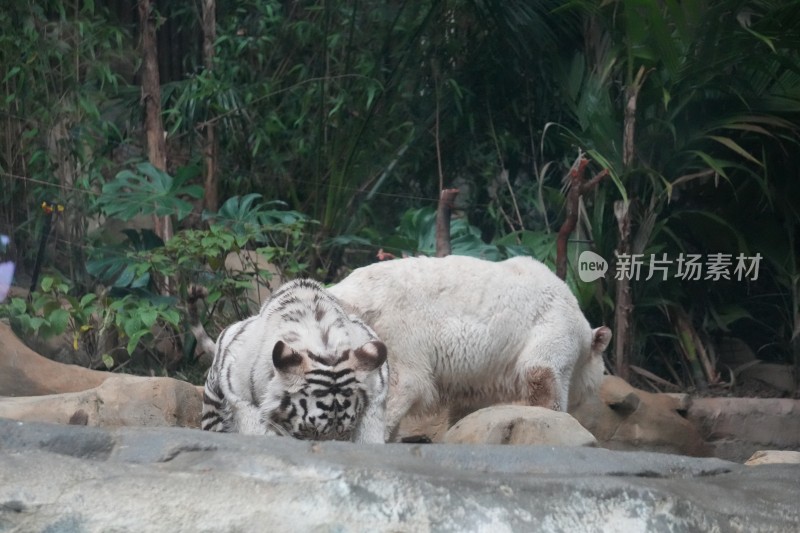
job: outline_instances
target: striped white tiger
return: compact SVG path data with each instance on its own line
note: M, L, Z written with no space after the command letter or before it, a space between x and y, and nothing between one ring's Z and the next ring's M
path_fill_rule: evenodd
M391 372L386 412L387 441L392 439L402 418L408 415L425 415L448 406L451 424L475 410L495 403L523 403L565 411L596 392L603 374L602 354L612 337L608 327L591 328L570 289L546 265L527 257L518 257L497 263L464 256L449 256L441 258L416 257L393 260L362 267L328 290L351 312L357 313L378 334L388 347Z
M191 328L205 349L214 349L214 359L205 384L201 427L205 430L248 434L283 435L309 440L349 440L355 442L384 443L384 414L388 377L386 348L371 329L355 316L349 316L334 297L315 281L300 279L284 284L263 305L258 314L229 326L220 334L215 346L199 322ZM196 299L203 294L196 290L190 296L190 314L196 317Z

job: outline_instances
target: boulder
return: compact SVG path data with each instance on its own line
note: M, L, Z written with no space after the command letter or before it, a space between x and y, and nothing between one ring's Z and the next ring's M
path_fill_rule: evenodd
M800 464L800 451L772 450L762 450L754 453L744 464L750 466L769 464Z
M340 442L305 442L288 439L212 433L182 428L98 428L15 422L0 419L0 530L21 531L141 532L210 531L418 531L427 532L472 531L699 531L795 531L800 520L800 465L769 465L753 468L725 461L640 452L622 452L582 447L453 445L362 445Z
M59 363L43 357L26 346L13 332L7 322L0 320L0 396L30 396L79 391L96 387L113 374L105 372L90 370L79 366Z
M633 387L623 380L607 375L597 396L570 412L582 426L591 432L597 440L599 446L622 450L643 450L697 456L708 455L709 449L697 428L684 417L692 401L688 394L653 394ZM400 438L424 435L434 442L442 442L448 429L448 410L443 409L427 416L407 417L402 421L399 432Z
M688 411L688 419L698 427L701 434L708 443L712 455L741 463L760 450L800 450L800 400L780 398L696 398Z
M450 420L449 411L445 406L438 410L425 415L421 415L407 416L402 419L398 431L397 440L408 439L414 439L419 437L423 437L431 442L441 442L450 427Z
M49 360L33 351L20 341L5 322L0 321L0 417L19 420L95 426L176 426L198 427L202 403L202 391L189 383L169 378L136 377L92 370Z
M787 365L767 363L759 363L742 369L739 374L737 381L745 383L752 381L762 384L774 390L774 396L789 395L794 391L795 384L794 369L793 365Z
M690 403L687 395L656 394L637 389L618 377L606 376L603 381L598 396L586 402L573 411L572 415L597 438L599 446L619 450L642 450L696 456L707 455L709 450L697 428L683 416Z
M458 444L501 444L567 446L594 446L597 442L590 432L568 414L541 407L517 405L496 405L476 411L462 419L447 431L443 439L443 443Z
M125 376L111 376L96 387L82 391L49 395L18 397L0 397L0 417L18 420L94 426L174 426L199 427L202 403L202 396L192 384L170 378L156 378Z

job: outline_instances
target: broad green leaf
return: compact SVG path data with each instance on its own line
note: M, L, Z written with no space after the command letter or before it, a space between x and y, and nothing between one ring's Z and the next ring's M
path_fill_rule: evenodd
M67 328L70 316L69 312L64 309L56 309L47 316L47 318L53 334L62 334Z
M30 326L33 331L36 332L46 323L46 320L41 317L35 316L30 318Z
M49 276L46 276L42 278L40 286L42 291L45 292L49 292L51 289L54 283L55 279Z
M222 292L218 290L214 290L216 291L210 291L206 300L209 305L212 305L220 299L222 295Z
M132 337L135 333L143 329L142 319L139 314L135 314L129 316L124 319L122 326L125 333L128 337Z
M119 287L128 287L133 281L136 275L136 269L134 265L130 265L125 268L117 279L114 283L114 286Z
M143 325L148 328L152 327L155 323L158 317L158 313L155 309L151 308L150 309L146 309L139 313L139 315Z
M147 330L140 330L131 335L126 347L126 350L129 355L132 355L141 338L150 332Z
M20 298L12 298L9 305L13 313L18 315L23 313L27 310L27 305L24 299Z
M169 309L162 310L161 315L166 322L174 326L179 326L181 318L180 313L176 310L171 308Z
M80 307L83 308L87 307L90 303L94 302L97 298L97 295L93 293L88 293L81 298L79 304Z

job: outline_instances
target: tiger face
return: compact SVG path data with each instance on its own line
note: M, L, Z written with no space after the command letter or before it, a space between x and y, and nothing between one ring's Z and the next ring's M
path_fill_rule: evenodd
M296 351L282 341L277 342L273 351L273 363L278 373L294 377L295 386L285 389L279 404L269 416L271 425L296 438L306 440L350 440L361 415L370 404L365 385L360 381L365 375L381 366L386 361L386 346L379 341L371 341L353 351L347 350L335 360L325 360L310 353Z
M288 282L277 290L256 315L232 324L221 333L216 343L207 338L205 343L214 351L214 359L205 384L201 426L204 430L254 435L289 436L304 440L345 440L362 443L385 443L385 405L389 381L386 346L359 317L348 314L336 299L318 283L306 278ZM200 323L191 330L201 338L207 337Z

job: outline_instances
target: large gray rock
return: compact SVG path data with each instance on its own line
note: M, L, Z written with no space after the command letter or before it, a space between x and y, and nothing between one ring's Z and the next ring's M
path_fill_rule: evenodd
M793 531L800 520L800 465L768 465L752 468L720 460L589 448L450 445L359 445L335 442L315 443L287 439L214 434L183 428L97 428L0 421L0 530L77 532L112 531L270 531L484 531L489 532L520 531Z

